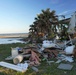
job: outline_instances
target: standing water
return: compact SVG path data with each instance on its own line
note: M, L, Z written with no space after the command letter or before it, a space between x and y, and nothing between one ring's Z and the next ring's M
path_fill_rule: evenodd
M5 44L18 43L26 43L23 41L19 39L23 39L21 38L0 38L0 44Z
M26 37L28 37L28 33L9 33L7 34L0 34L0 44L5 44L18 43L25 43L27 42L20 40Z

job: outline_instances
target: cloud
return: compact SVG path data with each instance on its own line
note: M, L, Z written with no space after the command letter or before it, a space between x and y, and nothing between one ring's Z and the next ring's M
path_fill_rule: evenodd
M65 11L64 11L58 14L59 15L64 15L68 14L71 10L67 10Z
M50 0L50 3L53 4L57 4L61 1L59 0Z
M64 4L60 4L56 7L59 8L60 6L60 8L64 6L65 6L65 2Z
M72 10L68 10L64 11L58 14L60 16L64 15L66 19L67 18L70 18L73 13ZM62 19L61 16L60 19Z

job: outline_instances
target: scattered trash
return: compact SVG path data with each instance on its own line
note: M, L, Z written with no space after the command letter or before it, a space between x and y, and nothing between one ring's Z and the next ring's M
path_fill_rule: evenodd
M39 69L33 66L37 66L40 65L40 61L43 60L41 61L45 61L48 63L46 64L52 65L50 64L56 62L55 63L62 63L60 65L56 68L67 70L71 70L73 66L74 65L67 64L63 64L63 63L60 62L65 61L67 61L71 63L74 62L73 56L76 57L76 50L74 50L75 46L75 45L72 44L71 46L68 45L70 41L61 43L57 43L55 40L55 42L46 40L44 40L42 45L40 44L41 45L37 44L39 45L31 44L30 43L27 47L21 48L18 47L14 48L10 48L12 49L11 52L11 56L10 56L4 59L7 60L13 60L13 63L15 64L11 64L4 62L0 62L0 65L8 68L13 69L17 71L24 72L27 70L28 66L28 65L36 72L40 71L38 70ZM57 62L50 60L48 60L52 58L55 58L59 60L55 61ZM22 62L24 58L29 58L23 62L25 63L20 63ZM13 65L16 64L18 65Z
M42 45L44 48L48 48L55 47L56 43L55 45L52 41L44 40Z
M74 58L76 58L76 50L75 48L73 54Z
M4 59L6 60L11 60L15 57L9 56L6 58Z
M55 63L60 63L60 62L65 60L66 61L73 62L74 61L72 56L68 56L61 54L62 55L58 57L58 61Z
M31 51L31 57L29 58L30 62L30 65L39 65L41 63L38 61L42 61L41 60L38 56L34 51Z
M66 47L64 51L65 51L66 54L73 54L73 53L75 46L76 45L74 45Z
M18 55L18 51L17 48L12 48L11 46L12 51L11 49L11 53L12 57L14 57Z
M46 48L42 47L41 46L40 52L44 50Z
M58 60L54 63L59 63L63 60Z
M66 61L73 62L74 61L72 57L68 56L66 56L65 59Z
M48 61L47 59L47 63L50 65L52 63L54 63L54 61Z
M23 55L20 55L16 56L13 60L14 64L16 64L20 63L23 59Z
M18 66L25 70L28 68L28 64L26 63L20 63L16 65Z
M53 50L48 48L47 47L44 51L48 53L48 57L50 58L59 56L58 55L58 51L57 50Z
M9 56L6 58L4 59L7 60L11 60L17 56L18 55L18 51L17 48L12 48L11 46L12 51L11 49L11 56Z
M74 65L66 64L61 63L57 68L65 70L70 70L74 67L72 66Z
M39 68L37 68L33 66L31 68L36 72L40 71L37 69Z

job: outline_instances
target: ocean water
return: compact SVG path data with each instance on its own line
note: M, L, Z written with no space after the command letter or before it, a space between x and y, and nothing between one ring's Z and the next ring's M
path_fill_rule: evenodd
M0 38L0 44L6 44L19 43L26 43L23 41L19 39L23 39L21 38Z

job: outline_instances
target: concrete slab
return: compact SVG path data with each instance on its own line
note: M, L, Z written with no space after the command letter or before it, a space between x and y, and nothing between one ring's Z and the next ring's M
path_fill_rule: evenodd
M57 68L65 70L70 70L74 67L72 66L74 65L68 64L61 63Z

